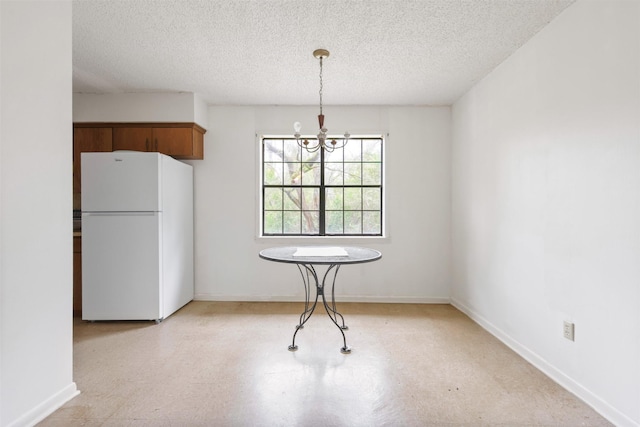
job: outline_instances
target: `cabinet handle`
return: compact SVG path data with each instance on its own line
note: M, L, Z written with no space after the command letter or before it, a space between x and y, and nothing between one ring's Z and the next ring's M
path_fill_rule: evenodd
M145 151L149 151L149 139L147 138L145 138Z
M155 151L158 151L158 141L156 137L155 142Z

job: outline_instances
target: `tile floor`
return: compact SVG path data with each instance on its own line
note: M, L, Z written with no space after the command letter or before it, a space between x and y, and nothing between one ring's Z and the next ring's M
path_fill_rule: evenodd
M353 353L341 355L342 336L320 307L297 336L298 352L287 351L303 304L299 303L248 303L192 302L160 324L145 322L106 322L86 323L76 318L74 328L74 377L81 394L40 423L41 427L58 426L611 426L600 415L530 365L452 306L403 304L339 304L350 330L345 332Z

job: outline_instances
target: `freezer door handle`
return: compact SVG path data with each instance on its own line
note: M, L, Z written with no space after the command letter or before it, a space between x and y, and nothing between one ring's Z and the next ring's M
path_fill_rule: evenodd
M146 211L134 212L114 211L112 212L82 212L82 216L151 216L155 215L159 213L158 211Z

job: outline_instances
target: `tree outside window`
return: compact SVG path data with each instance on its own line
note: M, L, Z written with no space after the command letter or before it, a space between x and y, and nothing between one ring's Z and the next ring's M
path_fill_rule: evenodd
M329 153L323 150L310 153L299 147L295 139L265 137L262 141L262 229L265 236L279 235L344 236L382 236L382 207L383 141L382 137L351 138L344 147Z

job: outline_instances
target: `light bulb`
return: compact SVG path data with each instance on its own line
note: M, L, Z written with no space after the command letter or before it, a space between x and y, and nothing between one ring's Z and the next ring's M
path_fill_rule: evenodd
M293 126L295 133L299 133L301 129L301 123L297 121L295 122L294 122Z

